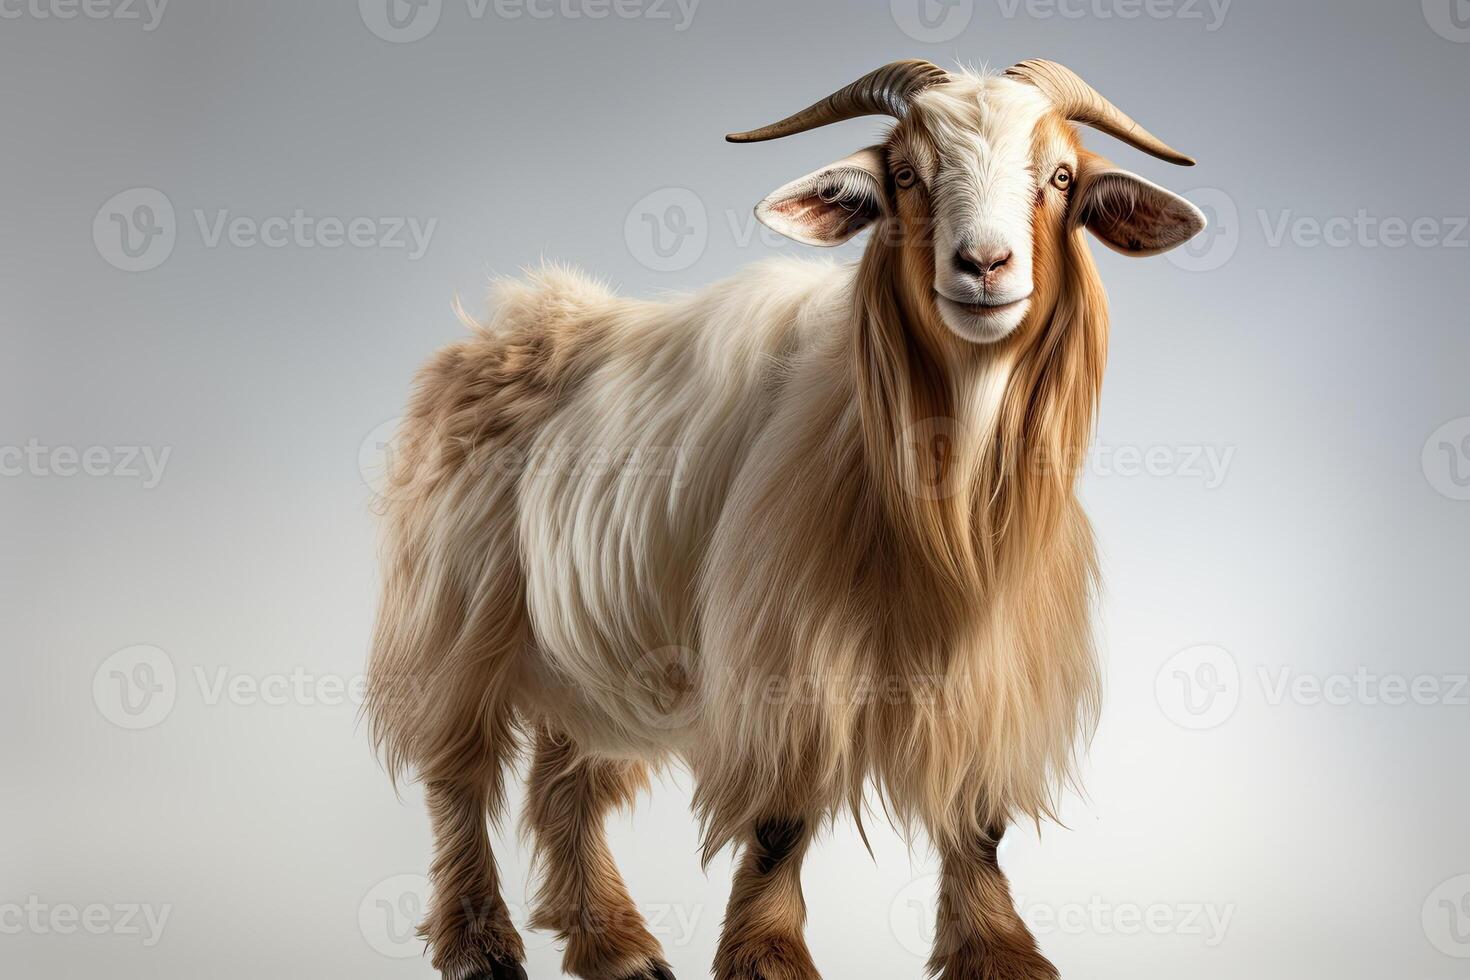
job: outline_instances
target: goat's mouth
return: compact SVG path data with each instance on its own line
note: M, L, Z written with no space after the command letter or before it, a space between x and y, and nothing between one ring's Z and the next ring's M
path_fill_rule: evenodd
M942 304L972 316L986 317L1004 313L1019 309L1031 298L1030 293L1012 300L996 303L970 303L956 300L936 290L934 295Z
M993 303L966 303L954 300L935 289L936 304L945 324L957 335L972 342L989 343L1002 339L1016 329L1027 315L1031 294L1003 302Z

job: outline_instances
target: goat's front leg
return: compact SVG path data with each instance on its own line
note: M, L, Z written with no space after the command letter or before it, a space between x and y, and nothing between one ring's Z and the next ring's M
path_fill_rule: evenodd
M812 838L812 821L783 817L761 820L751 828L744 843L715 960L715 980L820 980L803 937L806 909L800 882L801 863Z
M934 951L928 968L936 980L1058 980L1056 968L1039 952L1034 938L1015 909L1007 878L998 865L997 848L1004 831L1002 826L961 844L940 844L942 868Z

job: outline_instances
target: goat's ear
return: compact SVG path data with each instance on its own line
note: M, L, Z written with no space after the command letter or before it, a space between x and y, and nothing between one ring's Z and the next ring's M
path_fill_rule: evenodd
M1148 256L1163 253L1185 243L1206 228L1206 219L1202 212L1187 200L1137 175L1119 168L1100 156L1084 152L1076 193L1075 208L1076 219L1113 250L1129 256Z
M764 225L796 241L817 246L835 246L850 239L868 225L888 212L885 184L885 156L882 146L872 146L778 188L756 206L755 215Z

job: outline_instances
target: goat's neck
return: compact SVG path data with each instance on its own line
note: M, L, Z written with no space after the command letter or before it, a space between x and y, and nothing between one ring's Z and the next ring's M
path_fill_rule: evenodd
M1024 331L993 345L970 344L948 332L934 309L923 270L905 270L900 250L875 243L865 255L855 282L853 369L866 460L902 563L961 604L995 590L999 580L1014 580L1031 557L1045 551L1063 513L1071 506L1075 473L1090 434L1106 336L1106 310L1091 262L1080 242L1076 278L1061 287L1059 300Z

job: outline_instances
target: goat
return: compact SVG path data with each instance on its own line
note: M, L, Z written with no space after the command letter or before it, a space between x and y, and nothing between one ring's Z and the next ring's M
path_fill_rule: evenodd
M800 864L816 832L844 811L860 820L870 786L898 825L926 829L941 861L938 926L930 971L944 980L1057 977L1014 908L995 848L1012 819L1051 817L1098 711L1098 669L1089 627L1097 572L1091 529L1074 493L1078 463L1091 435L1107 345L1107 304L1082 231L1127 255L1159 254L1200 232L1205 219L1189 202L1083 149L1074 123L1087 124L1167 161L1192 165L1059 64L1030 60L994 76L901 60L872 72L794 116L728 140L765 141L866 114L897 119L885 140L777 189L756 207L759 220L799 242L831 246L873 229L858 264L770 260L699 292L661 302L622 298L572 272L550 267L498 286L492 321L436 354L419 373L386 490L383 586L365 701L375 744L393 778L412 770L423 782L435 840L432 905L421 931L445 980L524 978L524 947L501 896L486 823L502 815L504 769L531 743L526 818L542 879L530 924L563 940L565 972L591 980L672 980L670 970L614 866L601 825L646 785L649 768L680 761L692 773L706 859L733 844L741 853L714 969L717 980L813 980L818 976L804 941Z

